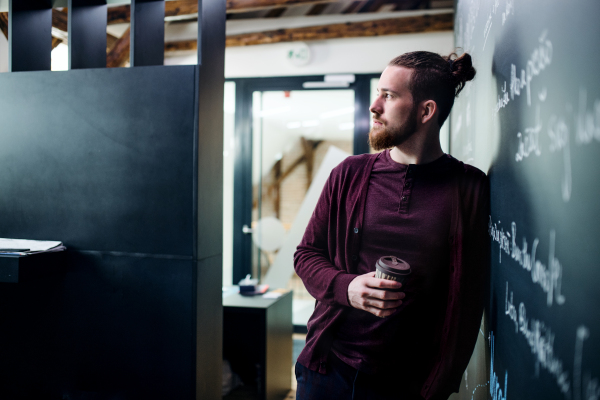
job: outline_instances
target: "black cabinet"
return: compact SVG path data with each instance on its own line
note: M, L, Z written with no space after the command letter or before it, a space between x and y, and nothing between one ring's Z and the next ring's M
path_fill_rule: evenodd
M292 318L292 292L288 292L275 299L265 298L261 296L250 297L242 296L237 293L224 296L223 301L224 322L223 329L223 354L225 359L229 360L233 371L239 374L246 386L256 387L257 399L266 400L284 399L291 388L292 349L292 335L293 331Z

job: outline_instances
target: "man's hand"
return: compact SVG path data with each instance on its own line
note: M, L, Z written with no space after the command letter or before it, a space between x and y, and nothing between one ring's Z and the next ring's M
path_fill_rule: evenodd
M402 284L398 282L384 279L375 278L375 271L359 276L352 280L348 287L348 299L351 306L371 313L382 318L386 317L394 313L397 307L402 304L402 300L406 295L402 292L394 292L386 289L397 289L401 288Z

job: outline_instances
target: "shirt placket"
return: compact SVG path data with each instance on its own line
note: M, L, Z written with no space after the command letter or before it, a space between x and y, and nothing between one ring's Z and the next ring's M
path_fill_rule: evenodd
M398 212L401 214L407 214L412 191L413 187L416 167L415 165L409 165L405 173L405 178L401 190L399 207Z

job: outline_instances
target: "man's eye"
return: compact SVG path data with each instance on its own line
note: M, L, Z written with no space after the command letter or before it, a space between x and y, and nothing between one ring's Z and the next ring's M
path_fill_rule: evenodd
M391 98L392 96L390 94L386 94L383 96L387 99Z

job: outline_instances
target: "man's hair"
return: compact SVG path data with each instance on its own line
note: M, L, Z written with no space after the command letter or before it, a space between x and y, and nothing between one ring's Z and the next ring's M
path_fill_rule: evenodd
M413 70L409 88L413 97L413 101L417 104L425 100L434 100L439 108L438 122L440 127L447 118L454 103L454 99L464 87L466 82L471 80L475 77L476 71L473 66L471 57L467 52L458 57L456 52L444 57L435 53L424 51L417 51L403 54L390 61L389 66L398 66L408 68Z

